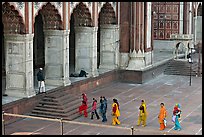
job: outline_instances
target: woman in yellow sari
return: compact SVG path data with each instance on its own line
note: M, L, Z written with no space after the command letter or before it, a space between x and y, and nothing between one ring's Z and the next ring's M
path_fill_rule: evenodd
M161 103L160 106L161 106L159 116L158 117L160 125L160 130L164 130L166 126L165 127L164 120L166 118L167 114L166 107L165 109L164 103Z
M120 113L118 103L116 99L113 99L112 110L112 125L114 125L118 124L119 126L120 122L118 118L120 115Z
M139 126L142 120L142 126L145 127L146 125L147 112L146 108L146 104L144 100L141 100L141 104L139 108L138 122L137 126Z

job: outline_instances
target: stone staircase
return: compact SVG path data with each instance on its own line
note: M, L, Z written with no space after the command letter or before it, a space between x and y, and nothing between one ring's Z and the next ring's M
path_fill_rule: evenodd
M181 60L177 59L179 60L173 60L169 61L169 62L165 70L164 69L164 74L169 75L179 75L190 76L190 68L191 64L189 63L188 62L188 61ZM195 61L192 65L191 74L191 76L196 76L197 74L198 67L198 63L196 62Z
M55 91L57 92L47 93L46 94L36 107L34 108L30 114L31 116L35 116L48 118L52 118L56 119L57 118L61 118L67 120L73 120L81 116L83 116L78 113L78 109L81 104L81 94L75 95L77 94L69 93L68 93L64 91ZM92 102L92 98L90 97L88 97L88 108L87 113L88 111L88 115L90 118L90 114ZM97 106L99 107L99 102Z

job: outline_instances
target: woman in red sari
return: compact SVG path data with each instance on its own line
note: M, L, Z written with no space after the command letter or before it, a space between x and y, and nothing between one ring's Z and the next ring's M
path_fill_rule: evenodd
M161 102L160 106L161 106L159 115L158 116L159 121L160 125L160 130L164 130L166 126L165 127L164 121L167 115L167 113L166 109L163 102L162 104Z
M83 93L82 96L82 104L79 108L79 112L81 115L83 110L84 112L84 117L88 117L87 109L88 109L87 103L88 99L85 93Z

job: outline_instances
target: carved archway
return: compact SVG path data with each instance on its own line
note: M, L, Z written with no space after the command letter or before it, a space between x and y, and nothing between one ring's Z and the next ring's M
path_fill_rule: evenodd
M200 3L197 10L197 16L202 16L202 5Z
M99 14L99 23L100 25L107 24L117 24L116 18L114 10L112 6L109 2L106 2L101 9L100 13Z
M24 34L26 33L25 29L25 25L21 16L20 16L18 11L16 10L14 6L9 4L10 3L6 2L2 5L2 20L4 27L4 34Z
M47 30L62 30L63 28L61 17L58 11L55 7L56 6L52 5L49 1L45 6L44 4L41 10L39 10L38 14L41 14L43 17L43 28Z
M74 19L74 25L77 26L81 26L92 27L93 25L91 17L91 15L88 8L87 8L85 4L82 3L84 2L80 2L74 9L72 15L73 13Z
M100 41L101 41L100 37L101 33L100 34L101 30L101 25L114 24L114 25L117 24L116 18L114 10L112 6L109 2L106 2L101 9L99 14L98 23L97 41L97 68L99 68L100 62L100 46L101 48Z
M35 63L34 67L37 68L41 67L44 68L45 64L45 47L44 38L45 38L44 34L44 30L62 30L63 28L61 17L58 11L56 8L54 8L56 7L49 2L42 6L42 7L38 12L38 13L35 18L34 29L34 61Z
M82 2L79 2L73 10L72 15L71 13L70 26L69 43L69 69L70 74L75 72L75 64L76 60L75 56L76 44L75 37L76 33L75 31L75 27L92 27L93 25L90 12L86 5Z
M106 2L101 9L99 15L99 21L98 27L99 25L98 34L98 41L97 48L98 58L98 62L97 64L100 72L105 71L109 71L115 69L117 69L119 65L119 43L118 45L119 37L119 28L116 19L115 12L112 6L109 2Z
M176 49L178 52L178 54L184 53L184 50L185 46L183 42L179 41L176 45Z

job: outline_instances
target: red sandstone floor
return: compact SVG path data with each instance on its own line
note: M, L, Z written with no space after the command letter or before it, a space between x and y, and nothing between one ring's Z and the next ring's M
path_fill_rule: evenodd
M101 95L108 97L108 111L107 115L108 121L107 123L102 123L101 120L90 120L90 113L88 118L80 117L74 121L80 122L84 122L92 124L98 124L97 126L89 125L76 124L64 123L63 134L66 135L128 135L132 134L130 129L133 125L134 129L133 134L138 135L155 135L162 134L160 135L169 134L202 135L202 77L192 77L192 86L189 86L189 76L164 75L160 75L153 80L143 84L135 84L115 82L105 87L86 93L99 99ZM27 118L19 121L9 125L6 125L5 130L6 135L23 135L40 135L38 134L47 135L57 135L61 134L60 122L55 122L42 120L30 119ZM146 100L148 113L147 123L147 127L136 127L137 122L138 106L139 108L141 98L142 99ZM181 121L182 131L174 131L173 128L174 125L171 121L171 116L173 107L176 103L180 103L182 108L182 117ZM121 121L121 125L111 127L111 106L113 98L118 98L120 105L121 115L118 119ZM167 128L163 131L159 131L159 125L157 117L159 112L159 106L162 101L165 105L168 112L168 116L167 118L168 124ZM102 126L106 125L109 127L99 127Z

